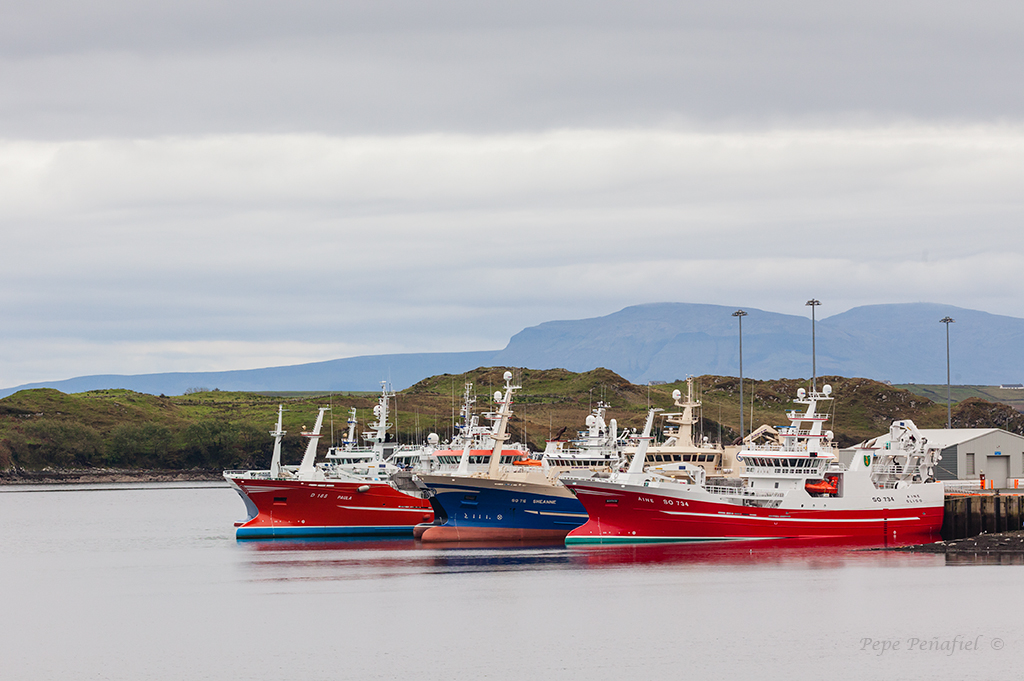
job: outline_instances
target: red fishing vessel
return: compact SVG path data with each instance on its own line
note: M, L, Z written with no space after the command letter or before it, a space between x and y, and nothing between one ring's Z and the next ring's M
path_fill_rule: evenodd
M320 408L314 431L302 434L310 439L299 467L281 465L282 419L283 409L279 408L277 427L270 434L276 438L270 470L224 471L224 477L241 496L248 511L247 519L236 524L236 538L384 535L411 535L415 524L433 521L433 512L428 500L399 491L392 485L391 476L401 468L390 461L397 451L394 443L387 443L389 394L385 388L374 410L377 420L363 436L372 444L364 450L354 450L354 419L350 419L348 449L335 453L324 463L316 464L315 459L325 408ZM429 458L429 451L425 451L422 458Z
M933 540L941 529L944 501L943 483L935 481L931 471L940 457L938 446L930 446L911 421L897 421L891 426L891 445L884 449L856 448L848 466L837 461L830 431L822 430L829 415L817 412L817 403L832 400L830 387L825 385L822 393L799 390L795 403L808 406L804 412L789 411L790 427L779 429L780 442L761 445L747 444L738 455L746 469L738 479L720 478L710 485L702 468L686 463L643 468L655 410L650 411L641 444L627 471L608 474L562 476L562 483L573 491L588 513L588 522L568 534L568 544L842 537L862 537L896 542Z

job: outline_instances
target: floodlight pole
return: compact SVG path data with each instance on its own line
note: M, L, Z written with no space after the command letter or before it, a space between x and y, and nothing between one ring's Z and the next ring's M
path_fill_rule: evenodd
M739 325L739 386L740 408L740 433L741 443L744 433L744 421L743 414L744 410L743 391L742 351L742 317L748 314L741 309L732 313L732 316L737 317Z
M950 355L949 332L949 324L956 321L947 315L940 322L946 325L947 366L947 429L951 429L951 399L950 376Z
M804 304L807 306L811 306L812 310L812 392L817 392L816 387L816 347L815 324L815 308L822 304L817 299L811 299Z

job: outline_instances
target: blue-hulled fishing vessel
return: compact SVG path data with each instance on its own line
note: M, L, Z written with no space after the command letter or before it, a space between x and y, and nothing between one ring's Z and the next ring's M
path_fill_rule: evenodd
M513 384L511 372L505 372L505 390L494 393L499 410L491 416L494 421L491 437L492 450L487 470L470 473L468 468L469 452L465 451L458 470L447 473L419 474L418 479L426 487L435 515L434 523L419 525L413 535L424 541L479 541L541 539L560 539L587 520L587 513L572 493L559 482L558 475L576 468L609 470L621 461L621 447L614 421L609 425L604 421L604 403L587 418L587 428L573 447L565 448L561 442L549 442L545 456L539 461L521 461L502 465L498 456L508 438L507 427L512 411L513 395L520 386Z

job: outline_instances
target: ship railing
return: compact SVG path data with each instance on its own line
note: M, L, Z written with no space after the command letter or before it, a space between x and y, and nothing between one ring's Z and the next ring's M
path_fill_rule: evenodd
M744 487L709 485L705 485L704 489L710 493L722 496L730 496L748 498L758 498L773 499L785 497L785 492L778 491L758 490Z
M224 471L223 475L234 478L255 479L271 479L271 474L269 470L264 471L246 470L229 470Z
M875 474L882 474L901 475L906 472L906 467L902 465L896 464L883 465L881 464L876 464L872 466L871 472Z
M775 452L784 451L783 447L776 443L768 443L766 444L752 444L747 447L747 451L764 452Z
M755 475L760 474L768 474L766 475L779 474L810 476L821 475L824 467L820 466L809 468L769 467L763 466L747 465L745 469L747 473Z
M828 420L828 415L823 413L815 413L807 414L806 412L788 411L787 413L787 417L792 420L819 421L824 421Z
M943 481L944 489L945 493L969 493L982 491L983 487L981 480L951 480L947 481Z
M764 444L751 444L746 447L746 451L751 452L791 452L795 455L807 455L808 448L801 443L795 448L785 446L777 443L766 443ZM833 454L834 447L822 444L815 450L819 453ZM786 435L786 433L781 434Z
M787 437L823 437L823 432L814 432L809 429L803 429L787 428L779 431L780 436Z

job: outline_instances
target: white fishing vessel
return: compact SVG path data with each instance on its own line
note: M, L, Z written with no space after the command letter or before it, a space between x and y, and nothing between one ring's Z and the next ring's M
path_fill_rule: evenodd
M382 382L381 394L373 410L375 421L371 423L368 430L362 433L364 445L360 447L355 435L357 426L356 409L350 409L347 425L347 432L340 445L329 448L322 467L327 475L332 471L342 471L356 475L366 475L375 471L389 476L397 471L410 469L429 470L437 440L436 434L429 434L427 445L401 445L394 439L389 439L388 434L393 425L390 421L390 402L396 395L387 389L386 383Z
M454 435L450 441L437 446L429 455L429 465L418 468L415 472L453 472L459 470L464 458L466 470L471 473L488 469L493 447L492 434L494 422L500 418L498 412L487 412L481 415L492 424L486 425L480 423L481 414L475 412L476 399L473 383L467 382L464 387L463 401L460 410L460 421L454 425ZM510 465L517 461L530 460L531 454L526 444L507 442L503 444L500 456L500 463ZM436 439L436 435L432 434L432 438Z
M700 435L696 430L701 418L702 402L694 397L694 377L688 377L686 400L679 389L672 392L674 404L680 411L660 414L666 424L663 430L664 441L660 443L649 442L646 452L646 464L654 467L682 463L693 464L703 469L707 477L736 477L742 469L742 461L735 458L735 448L729 453L719 443L711 441L709 437ZM623 453L627 458L636 453L639 443L625 448Z
M626 442L624 437L620 438L616 418L606 422L606 413L609 405L600 400L597 405L587 417L585 421L586 430L577 431L577 437L568 442L556 439L547 441L541 462L551 469L559 469L558 474L577 469L592 469L611 468L621 463Z

